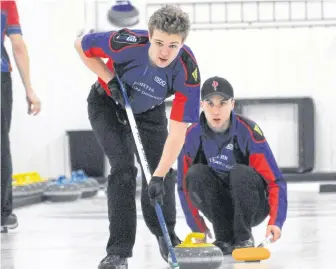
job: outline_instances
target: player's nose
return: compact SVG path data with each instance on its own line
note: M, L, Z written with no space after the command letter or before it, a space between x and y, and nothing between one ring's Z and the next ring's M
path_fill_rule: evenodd
M220 115L220 109L218 107L214 106L212 112L212 114L216 116Z
M160 55L163 56L168 56L169 52L167 48L162 48L160 51Z

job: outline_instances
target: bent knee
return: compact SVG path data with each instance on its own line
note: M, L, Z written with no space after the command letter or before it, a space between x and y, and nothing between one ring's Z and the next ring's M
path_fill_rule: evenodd
M187 189L191 188L195 190L200 189L209 188L211 184L212 185L213 185L214 177L212 170L209 166L202 164L196 164L192 166L191 166L188 171L186 177L186 181Z
M198 163L193 165L189 168L186 176L189 177L193 178L198 177L201 175L205 175L204 174L209 172L210 170L210 168L206 165Z
M229 176L231 184L233 185L246 182L247 181L251 182L252 181L258 177L260 177L256 171L251 167L246 165L240 164L238 164L229 172Z

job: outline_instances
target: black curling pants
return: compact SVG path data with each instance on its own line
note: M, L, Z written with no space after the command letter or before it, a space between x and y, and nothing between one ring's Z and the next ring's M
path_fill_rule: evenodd
M12 213L12 163L10 145L10 140L9 136L11 123L13 98L12 97L12 83L11 74L8 72L2 72L1 75L1 225L4 225L7 221L8 216Z
M188 171L186 176L187 184L187 190L194 206L198 208L208 219L212 223L216 239L222 241L236 243L249 239L251 235L251 228L258 225L263 222L269 213L269 208L266 196L264 182L263 178L253 169L244 165L238 165L226 174L218 173L208 166L201 164L194 164Z
M108 205L109 231L110 234L107 245L107 253L117 255L124 257L131 257L133 247L135 242L137 218L135 197L137 169L134 164L134 155L135 153L138 157L135 144L129 124L125 125L120 122L117 115L127 117L125 111L118 108L113 100L101 90L99 94L94 85L88 97L88 113L92 128L95 135L110 163L111 169L108 179L107 195ZM165 103L153 109L141 114L135 115L135 117L150 170L152 174L159 163L165 142L168 134ZM168 231L173 234L176 222L175 183L172 176L173 169L167 175L165 181L165 191L164 204L162 208ZM154 235L158 236L163 235L156 215L155 209L150 203L147 182L142 172L142 184L141 203L144 219L147 226Z

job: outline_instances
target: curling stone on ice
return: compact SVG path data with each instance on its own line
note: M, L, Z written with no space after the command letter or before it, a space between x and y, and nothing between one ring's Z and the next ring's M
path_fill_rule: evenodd
M191 233L186 237L185 241L175 247L174 249L176 256L177 261L179 265L179 269L216 269L220 267L223 261L223 253L218 247L213 244L209 243L194 243L191 239L204 239L205 235L202 233ZM173 263L171 259L170 253L169 252L168 261L169 265L173 268Z
M98 182L92 177L87 176L87 174L82 170L78 170L77 172L77 176L82 179L85 180L91 184L94 189L94 191L93 195L96 195L97 194L99 189L100 189L100 186Z
M12 177L13 192L13 196L15 199L18 198L26 198L36 196L38 195L41 196L43 190L41 189L39 184L37 184L32 176L33 175L30 171L26 173L22 173L14 174Z
M110 23L120 27L129 27L134 25L138 23L139 21L139 12L131 3L131 1L128 1L116 0L116 4L109 9L108 11L107 18ZM130 41L132 40L127 40Z
M80 198L82 193L80 188L77 184L73 184L71 181L67 180L65 176L60 176L56 181L49 184L47 186L44 190L43 195L45 199L45 200L53 202L65 202L74 201Z
M41 196L43 192L44 188L43 185L41 185L38 179L35 174L31 172L29 172L21 174L22 178L24 178L24 180L29 188L29 194L30 196L34 196L38 195Z
M12 190L13 200L29 197L31 192L31 187L25 182L25 178L23 178L21 174L17 174L12 176Z
M232 256L235 260L239 261L252 262L260 262L261 260L265 260L269 258L270 256L270 251L266 248L266 244L270 243L273 237L273 234L270 234L265 240L256 247L244 248L236 249L232 252Z
M96 192L96 188L91 185L86 179L78 175L76 171L73 171L71 175L71 182L72 182L76 184L80 187L82 193L81 198L89 198L95 195Z
M32 183L36 184L36 185L39 190L43 191L46 186L47 186L48 182L45 178L42 178L38 172L33 172L29 173L30 179Z

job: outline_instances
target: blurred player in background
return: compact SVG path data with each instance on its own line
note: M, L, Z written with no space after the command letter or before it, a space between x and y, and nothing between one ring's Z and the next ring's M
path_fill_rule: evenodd
M26 94L26 98L28 106L28 114L35 115L39 113L41 108L41 104L31 85L30 76L29 59L28 52L22 34L16 3L15 1L1 0L1 87L1 232L7 232L8 228L13 229L18 226L18 221L16 215L12 213L13 202L12 201L12 162L10 146L10 140L9 136L11 123L13 98L12 85L12 78L11 76L12 68L7 50L5 47L5 36L9 37L10 42L12 46L12 50L13 56L24 86Z
M151 204L157 200L161 205L173 246L181 243L175 232L176 215L175 192L175 184L172 167L183 145L188 124L199 120L200 94L200 75L195 58L190 48L184 44L189 32L190 24L188 15L178 8L171 6L166 6L154 12L149 21L149 30L123 30L88 34L77 39L75 46L84 64L99 77L98 81L94 84L88 97L88 113L92 128L111 166L107 190L109 227L110 233L107 245L107 255L99 265L99 269L127 269L127 258L131 257L136 235L136 206L135 199L137 170L134 163L135 145L127 118L122 95L115 73L117 73L125 86L140 134L152 176L148 186L143 173L141 202L145 223L158 240L162 257L167 261L168 252L154 208ZM169 134L167 130L168 123L164 100L170 96L174 96L169 124ZM102 58L108 59L106 65Z
M203 218L198 214L199 210L212 223L216 241L213 243L220 248L225 255L232 253L233 249L237 248L254 247L254 240L252 234L252 228L263 222L269 214L269 218L266 235L273 234L273 242L279 239L281 235L281 230L287 216L287 193L286 184L264 135L256 123L245 117L238 115L234 112L234 92L230 83L222 77L211 77L204 82L201 92L201 106L203 111L200 117L200 122L190 126L187 132L185 144L178 159L178 190L180 199L188 224L192 231L205 233L209 238L213 237Z

